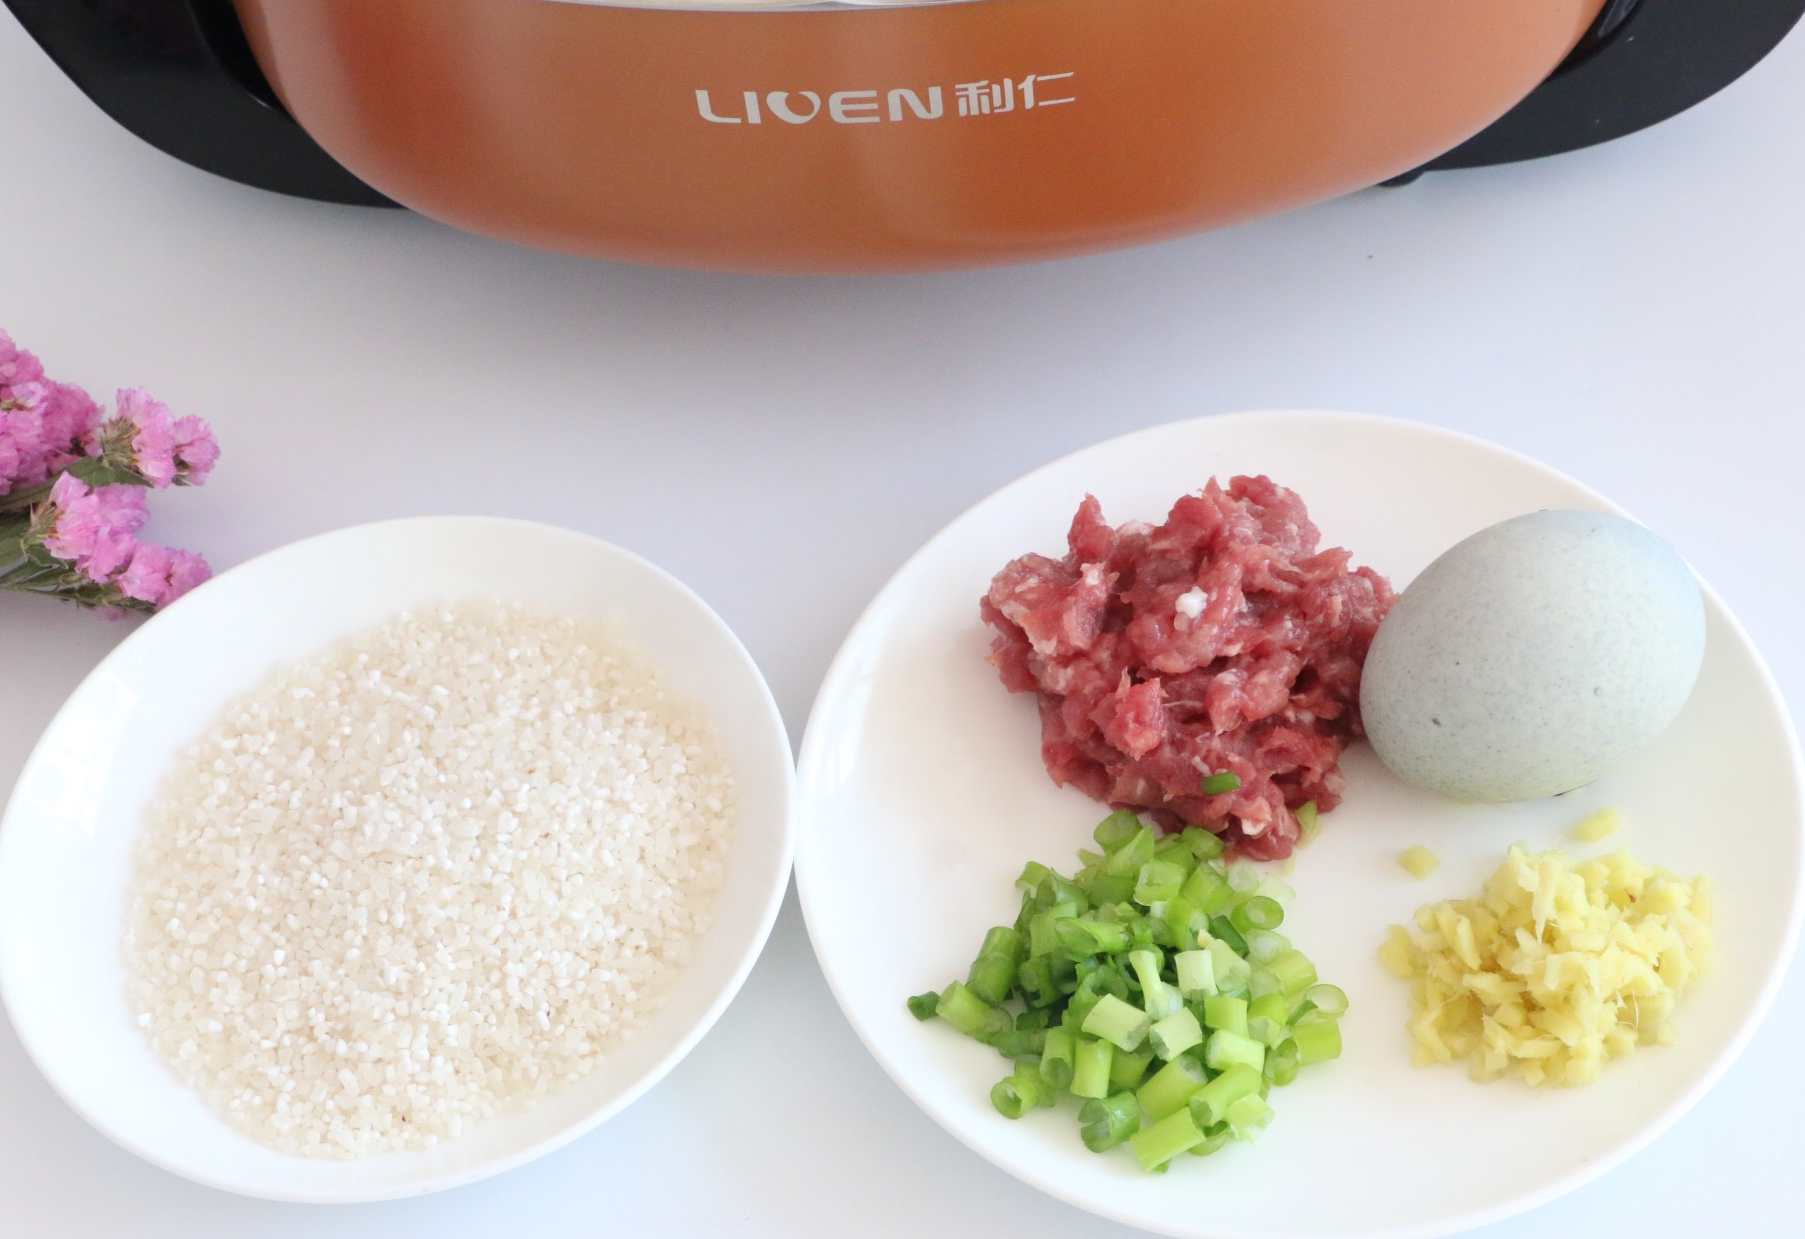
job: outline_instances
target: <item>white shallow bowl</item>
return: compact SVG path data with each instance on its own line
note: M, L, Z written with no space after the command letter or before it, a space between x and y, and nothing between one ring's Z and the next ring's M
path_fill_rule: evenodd
M1298 894L1284 929L1350 997L1343 1057L1274 1092L1275 1122L1256 1142L1146 1176L1126 1149L1099 1158L1082 1147L1071 1103L1009 1122L987 1100L1008 1065L992 1050L906 1012L905 997L962 979L987 927L1015 918L1014 877L1030 858L1070 871L1104 809L1073 789L1056 790L1040 764L1034 699L1005 692L985 658L990 644L976 605L995 571L1028 550L1057 556L1080 498L1096 493L1109 521L1162 520L1173 499L1215 477L1264 472L1301 493L1327 545L1344 546L1402 587L1445 548L1497 520L1546 507L1615 510L1599 495L1531 460L1473 439L1410 423L1320 412L1231 415L1159 427L1081 451L1014 482L955 521L898 571L854 628L823 684L801 751L797 883L812 939L832 988L863 1041L899 1085L951 1134L1018 1178L1087 1210L1163 1234L1218 1239L1441 1236L1546 1202L1615 1166L1678 1118L1724 1071L1771 1002L1797 933L1801 904L1801 777L1797 745L1778 692L1737 622L1707 589L1708 646L1701 678L1681 717L1650 751L1567 797L1508 806L1459 806L1401 784L1360 744L1347 753L1348 795L1289 877ZM1419 903L1475 893L1513 840L1556 847L1577 819L1603 805L1620 807L1626 825L1609 843L1685 874L1710 873L1719 893L1715 967L1678 1009L1679 1046L1644 1049L1586 1088L1535 1092L1513 1081L1475 1085L1461 1067L1413 1069L1405 1028L1407 992L1374 958L1388 924L1407 921ZM1430 881L1412 880L1396 862L1402 848L1420 842L1444 859Z
M793 765L783 723L757 666L722 620L676 579L626 551L579 533L526 522L473 516L403 519L345 529L283 547L223 574L144 624L102 662L59 712L23 770L0 830L0 994L26 1050L65 1099L103 1133L157 1165L205 1184L254 1196L299 1201L361 1201L410 1196L460 1185L519 1165L577 1138L641 1096L696 1044L738 990L767 938L786 887L793 844ZM143 809L177 749L206 730L229 700L252 689L279 663L306 656L408 608L477 597L500 599L573 615L622 618L626 636L655 658L667 683L710 714L722 736L738 781L738 818L711 928L669 988L665 1007L586 1076L525 1112L497 1117L429 1150L341 1161L300 1158L268 1149L224 1123L152 1053L127 1009L121 939L132 847Z

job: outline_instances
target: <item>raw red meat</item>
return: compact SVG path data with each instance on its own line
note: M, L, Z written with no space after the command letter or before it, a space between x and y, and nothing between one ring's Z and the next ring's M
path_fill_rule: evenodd
M1043 759L1053 779L1115 806L1144 810L1169 830L1196 823L1219 834L1240 854L1261 860L1288 856L1300 833L1294 810L1312 799L1325 812L1339 804L1345 781L1337 761L1346 744L1363 734L1358 709L1361 668L1375 631L1395 596L1388 582L1370 568L1349 569L1350 553L1339 548L1317 551L1319 535L1298 495L1263 477L1234 477L1225 492L1216 482L1178 500L1161 526L1135 522L1110 528L1095 497L1086 496L1072 523L1064 559L1027 554L998 572L980 606L982 617L995 631L990 659L1009 691L1039 694ZM1239 790L1211 796L1201 793L1202 778L1224 770L1240 777Z

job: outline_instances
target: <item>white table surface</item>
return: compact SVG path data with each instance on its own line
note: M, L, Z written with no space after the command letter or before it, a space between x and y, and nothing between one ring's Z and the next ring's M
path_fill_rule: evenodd
M1431 177L1236 229L1118 254L1023 268L904 278L787 281L626 268L539 254L459 234L415 216L293 201L214 179L163 156L107 121L0 13L0 322L61 377L100 392L137 384L215 425L226 454L206 489L158 495L150 536L205 551L218 569L303 535L373 518L428 512L500 513L574 526L635 549L688 581L733 624L763 667L797 739L821 674L861 607L910 551L966 506L1035 464L1127 429L1216 411L1323 406L1392 414L1473 432L1535 455L1612 495L1675 543L1739 612L1797 711L1805 696L1805 148L1805 36L1795 37L1744 80L1681 118L1605 147L1532 164ZM420 1201L317 1209L240 1199L181 1181L122 1152L61 1104L0 1020L0 1234L18 1239L565 1235L964 1236L1137 1234L1039 1195L971 1154L914 1108L869 1058L836 1008L812 955L793 895L740 999L694 1053L639 1104L562 1152L495 1180ZM1805 1195L1797 1191L1805 981L1796 968L1763 1030L1711 1096L1648 1149L1598 1183L1481 1234L1499 1239L1604 1230L1647 1238L1805 1234ZM0 791L11 784L39 730L126 627L41 601L0 596Z

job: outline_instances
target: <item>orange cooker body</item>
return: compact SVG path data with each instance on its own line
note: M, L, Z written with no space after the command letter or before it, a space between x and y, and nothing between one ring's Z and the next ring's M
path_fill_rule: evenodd
M557 0L234 0L256 55L286 106L329 153L375 188L423 214L470 231L548 249L634 262L728 270L801 273L907 271L1035 260L1129 245L1221 226L1336 196L1404 172L1447 150L1499 117L1551 72L1596 15L1602 0L986 0L889 8L759 11L646 9Z

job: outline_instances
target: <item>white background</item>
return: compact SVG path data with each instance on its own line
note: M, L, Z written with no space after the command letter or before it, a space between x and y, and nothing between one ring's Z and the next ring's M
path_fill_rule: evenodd
M1805 128L1805 38L1792 39L1737 86L1680 118L1606 147L1527 165L1433 176L1237 229L1129 252L1025 268L907 278L808 280L727 277L618 267L513 249L403 214L296 202L227 183L174 162L112 125L0 14L0 322L60 377L102 393L133 384L215 424L226 454L206 489L158 495L149 536L205 551L218 569L305 534L379 517L428 512L490 512L571 525L639 551L694 586L735 627L762 665L797 738L821 674L861 607L910 551L959 511L1031 466L1123 430L1244 407L1328 407L1392 414L1470 431L1537 456L1615 498L1676 544L1742 617L1797 710L1805 695ZM499 1179L417 1202L315 1209L238 1199L180 1181L115 1148L59 1103L0 1021L0 1235L47 1239L80 1236L456 1237L497 1235L1133 1236L1025 1188L964 1149L913 1108L863 1051L828 995L792 899L742 996L690 1058L633 1109L561 1152ZM1797 1191L1805 982L1795 972L1763 1030L1717 1090L1663 1138L1599 1183L1483 1234L1491 1239L1609 1231L1652 1238L1805 1234L1805 1195ZM0 598L0 790L61 701L126 628L34 599ZM1736 822L1700 822L1735 848Z

